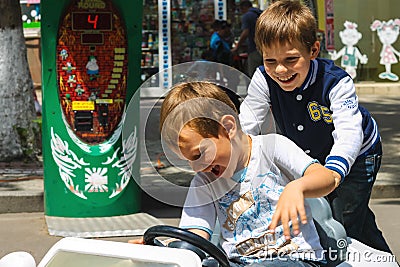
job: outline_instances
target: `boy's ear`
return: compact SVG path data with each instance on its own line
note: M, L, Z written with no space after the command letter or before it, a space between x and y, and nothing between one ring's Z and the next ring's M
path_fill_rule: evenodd
M318 41L316 41L311 48L311 57L312 61L313 59L317 58L318 55L320 50L320 42Z
M229 137L229 138L233 138L236 134L237 130L237 122L234 116L230 115L225 115L221 118L220 123L222 124L226 131Z

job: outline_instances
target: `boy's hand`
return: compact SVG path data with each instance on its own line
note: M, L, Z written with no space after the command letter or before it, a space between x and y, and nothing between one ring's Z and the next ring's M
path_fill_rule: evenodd
M142 244L142 245L144 244L144 240L142 236L141 238L132 240L128 240L128 243L133 244Z
M143 245L145 244L144 242L144 238L142 237L138 239L128 240L128 243L133 244L139 244ZM173 238L169 238L167 239L159 240L155 240L161 242L164 246L168 246L169 243L173 241L179 240L180 239Z
M280 221L283 227L284 233L286 239L290 239L290 228L289 223L291 220L292 224L293 234L296 235L300 233L299 224L299 219L303 225L307 223L307 217L304 206L304 196L302 192L297 184L297 179L287 184L281 195L277 204L277 207L273 216L271 224L269 226L269 230L274 231Z

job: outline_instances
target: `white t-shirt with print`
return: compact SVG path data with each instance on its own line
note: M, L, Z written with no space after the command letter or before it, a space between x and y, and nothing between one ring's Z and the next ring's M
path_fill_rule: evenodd
M306 154L290 140L282 135L274 134L251 136L252 140L251 157L247 168L237 173L230 179L220 178L216 179L212 173L198 173L192 180L180 221L180 227L188 229L192 228L206 230L211 236L217 217L220 224L222 237L221 245L230 259L244 263L250 263L260 261L265 257L275 257L271 250L267 253L267 248L278 249L287 244L283 235L283 228L280 224L275 231L275 236L268 247L264 245L271 236L266 234L278 201L279 197L287 183L302 176L309 165L318 162ZM301 233L296 236L292 235L291 244L285 248L295 251L290 252L290 256L315 260L322 258L322 249L316 229L312 219L310 207L305 202L308 219L308 223L299 225Z

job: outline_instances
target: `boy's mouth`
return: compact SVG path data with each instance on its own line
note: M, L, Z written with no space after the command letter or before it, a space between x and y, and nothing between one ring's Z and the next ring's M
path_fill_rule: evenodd
M297 74L293 74L293 75L285 77L277 77L278 80L282 83L289 83L291 82L296 78Z
M219 165L215 165L211 170L212 173L217 177L219 177L222 173L222 169Z

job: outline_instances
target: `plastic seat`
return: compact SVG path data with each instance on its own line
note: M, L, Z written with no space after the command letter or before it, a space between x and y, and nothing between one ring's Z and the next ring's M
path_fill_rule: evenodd
M320 240L321 245L326 252L328 253L329 257L326 257L327 263L327 267L336 266L345 261L346 261L347 245L347 235L343 225L334 219L333 218L330 206L328 202L325 198L310 198L305 200L310 206L312 211L312 215Z

